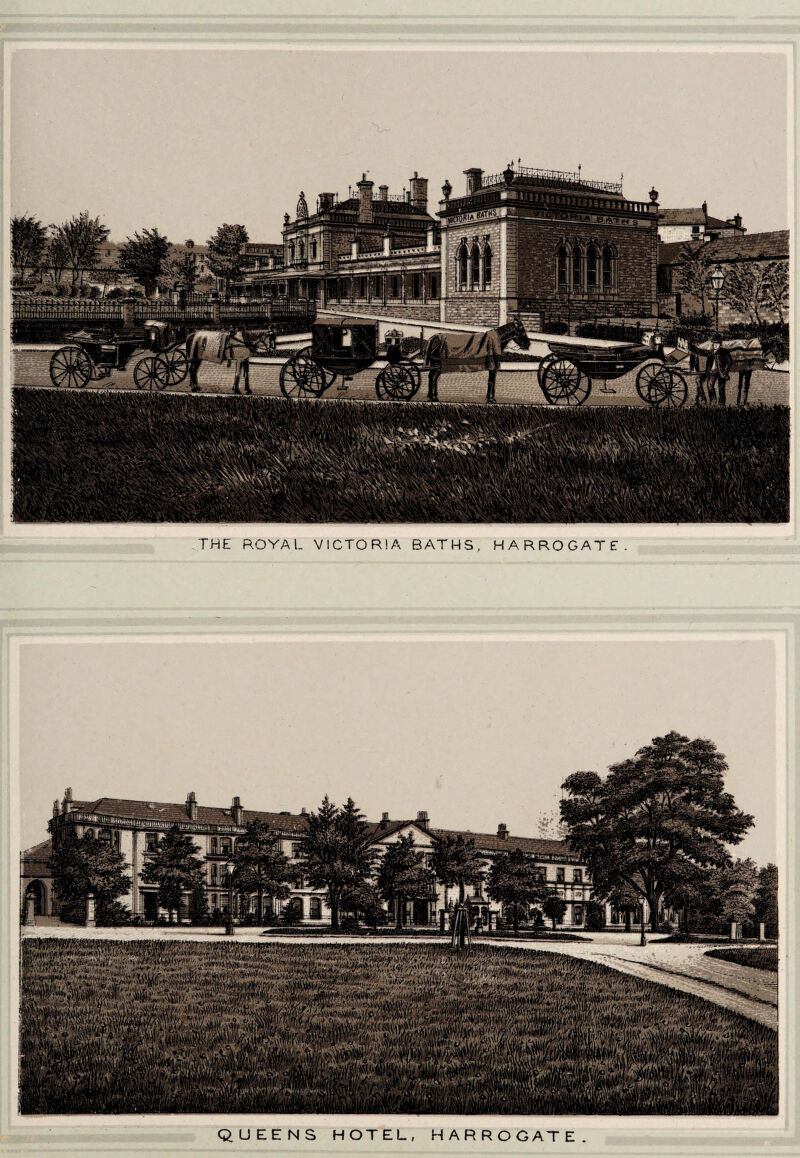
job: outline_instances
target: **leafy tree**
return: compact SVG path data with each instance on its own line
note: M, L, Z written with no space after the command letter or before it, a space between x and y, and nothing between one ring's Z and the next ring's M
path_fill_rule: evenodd
M156 884L158 889L159 906L169 911L169 922L173 924L173 914L180 909L180 902L184 893L191 892L203 879L203 861L195 855L200 851L189 833L184 832L174 824L157 842L155 850L146 863L140 875L143 883Z
M653 931L657 931L659 906L664 895L681 885L702 882L704 868L723 866L730 858L725 844L738 844L753 823L753 817L738 810L731 795L724 791L725 758L708 739L690 739L673 731L639 750L633 758L611 766L605 781L596 772L575 772L562 784L567 796L561 803L561 815L569 827L569 841L588 867L596 891L603 896L617 884L626 883L648 902Z
M413 834L409 834L388 845L380 863L377 876L377 888L380 895L387 901L394 901L396 910L396 928L401 930L406 902L429 894L433 886L434 878L433 873L424 867L424 853L415 848Z
M758 871L758 885L754 900L755 910L754 919L759 922L765 922L767 936L778 936L778 870L776 864L769 863Z
M758 872L756 864L749 858L745 860L736 859L716 870L712 879L712 888L718 899L719 912L726 921L742 922L751 919L755 913L754 900L758 886Z
M626 931L631 931L632 916L638 909L641 902L637 891L624 881L611 888L606 898L613 907L624 913Z
M706 295L708 291L710 272L710 264L704 252L704 243L693 243L687 242L681 248L679 252L681 291L699 299L701 303L701 312L704 316L706 312Z
M282 908L281 915L281 923L287 926L294 926L300 924L302 920L302 903L300 898L294 897L287 902Z
M208 265L214 275L222 280L227 291L228 284L240 276L244 262L243 248L249 239L247 231L244 226L236 224L221 224L208 242L208 252L207 259Z
M166 237L160 234L156 227L144 230L140 233L135 231L133 238L127 238L119 252L117 262L119 270L129 276L142 285L146 296L152 296L155 290L169 251L169 243Z
M14 216L11 223L11 257L13 269L18 270L23 282L28 268L34 273L39 269L47 238L47 229L41 222L31 216Z
M233 883L238 893L242 895L257 893L257 919L259 924L264 921L264 896L276 899L286 899L290 894L289 883L293 874L287 859L281 850L279 837L271 831L264 821L257 819L249 824L244 835L237 840L233 857L234 868Z
M457 886L459 890L459 900L463 905L465 898L466 885L478 885L483 881L485 874L485 867L483 859L472 838L466 838L462 835L445 834L438 839L432 855L432 869L435 876L446 888ZM445 904L448 899L445 890Z
M526 856L521 849L514 849L497 857L492 863L489 871L487 883L487 892L490 898L503 904L505 912L511 914L514 932L518 932L520 914L527 916L530 905L543 900L546 894L546 885L541 881L539 873L531 858Z
M207 895L204 883L198 880L192 888L189 903L189 917L191 924L199 926L208 925L211 920L211 916L208 905Z
M300 857L297 868L314 889L326 889L332 929L338 929L343 899L346 893L366 884L372 874L376 853L368 846L369 826L351 798L340 810L326 795L317 812L311 812L307 818L307 829L299 843Z
M96 919L101 920L105 912L111 909L118 898L130 891L131 879L125 872L127 865L122 854L109 843L96 840L90 832L78 838L72 831L52 846L50 865L61 917L65 920L82 922L85 918L87 896L93 893L96 903Z
M64 260L63 269L70 269L73 289L82 280L84 271L92 268L97 264L99 246L108 238L109 229L101 223L99 217L91 218L87 210L59 225L50 225L52 233L51 254L54 248L59 260Z
M552 922L553 931L555 930L557 923L561 922L566 911L567 907L566 903L560 895L554 892L549 892L545 899L543 906L543 912Z
M194 290L197 280L197 257L193 250L194 242L187 241L183 250L172 247L164 263L159 281L159 287L165 289L172 289L176 287L183 287L190 295Z
M356 919L361 918L370 926L375 927L384 919L385 915L380 896L376 889L373 885L367 883L356 885L346 890L342 898L342 911L353 915Z

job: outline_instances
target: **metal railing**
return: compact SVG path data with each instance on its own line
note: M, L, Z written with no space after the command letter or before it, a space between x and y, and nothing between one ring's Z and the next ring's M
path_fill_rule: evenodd
M514 170L514 179L520 178L562 187L574 187L578 186L607 192L622 193L622 182L610 182L596 181L583 178L580 171L571 172L520 166ZM504 173L484 175L482 181L481 188L499 184L505 184L505 177Z

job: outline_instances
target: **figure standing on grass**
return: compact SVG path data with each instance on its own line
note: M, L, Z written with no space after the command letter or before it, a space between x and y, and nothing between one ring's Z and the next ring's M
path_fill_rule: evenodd
M724 407L726 403L726 386L730 377L732 358L731 352L723 347L721 334L717 333L712 336L711 352L706 367L706 374L708 381L708 393L710 402L716 402L718 397L719 405Z

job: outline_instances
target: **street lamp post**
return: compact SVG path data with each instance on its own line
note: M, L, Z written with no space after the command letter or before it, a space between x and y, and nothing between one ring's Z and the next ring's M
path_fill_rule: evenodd
M713 291L715 308L715 331L718 332L719 328L719 302L725 280L725 276L722 270L717 266L712 272L709 279Z
M228 878L228 910L225 931L227 935L234 935L234 924L233 905L234 901L233 884L233 872L234 866L232 862L227 862L226 867Z
M645 907L643 901L640 905L640 946L644 946L647 944L645 932Z

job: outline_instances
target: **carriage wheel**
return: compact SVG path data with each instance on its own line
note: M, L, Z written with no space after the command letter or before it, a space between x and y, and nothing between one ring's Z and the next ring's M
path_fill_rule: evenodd
M167 385L172 386L178 385L184 381L188 373L188 360L184 351L180 347L166 352L161 357L166 370L167 378Z
M280 389L286 398L299 398L305 393L318 397L323 393L335 378L335 374L329 378L323 368L310 356L310 346L297 352L285 363L280 372Z
M55 386L64 386L70 388L84 388L93 376L94 367L91 357L78 345L69 345L61 348L52 355L49 368L51 380Z
M388 365L380 371L376 379L376 394L379 399L402 400L407 401L412 399L419 389L420 383L420 375L417 367L407 362L401 362L394 365Z
M168 383L168 371L164 359L160 356L147 356L139 360L134 368L133 378L137 389L158 390L163 390Z
M651 364L642 368L637 375L636 384L637 394L652 407L664 406L678 409L684 405L688 392L687 382L681 373L657 364Z
M556 361L556 357L554 354L550 353L543 358L540 362L537 371L537 377L540 388L543 386L544 378L546 371L551 364Z
M541 390L550 405L573 406L580 406L588 396L591 390L591 380L583 374L575 364L563 358L554 358L552 363L547 366L542 377Z

